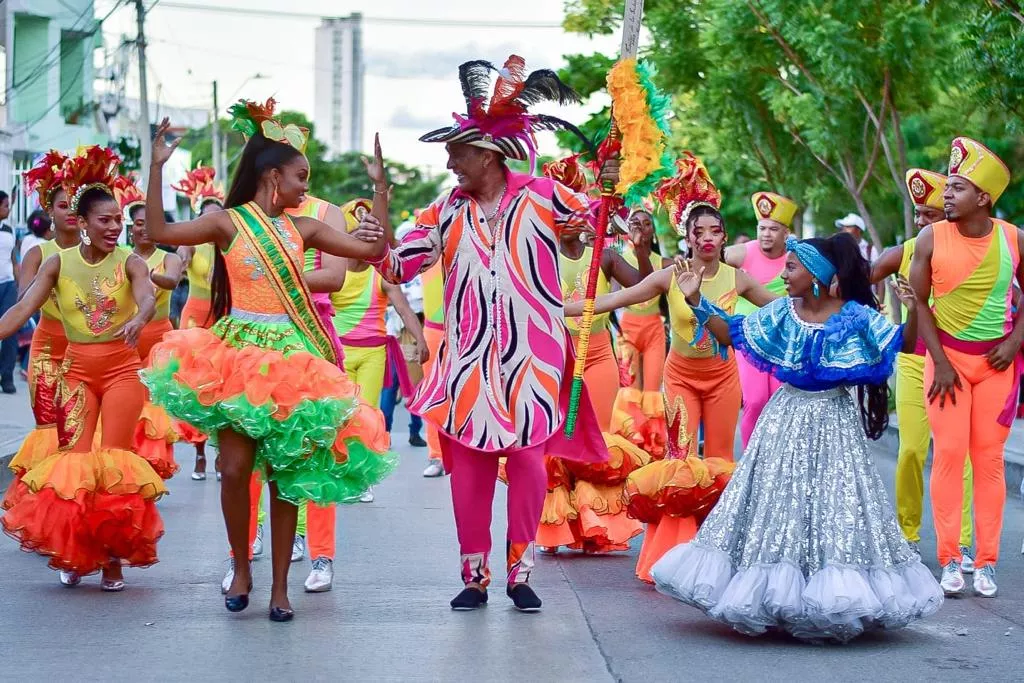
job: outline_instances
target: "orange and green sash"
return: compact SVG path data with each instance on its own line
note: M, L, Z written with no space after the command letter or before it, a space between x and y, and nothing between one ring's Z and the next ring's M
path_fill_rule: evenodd
M273 224L272 220L252 201L229 211L233 224L257 256L277 297L300 332L312 341L323 357L331 363L337 363L337 358L331 337L323 321L316 311L312 296L302 276L302 252L293 254L286 244L284 237ZM290 232L297 234L290 217L282 214L279 220L286 221Z

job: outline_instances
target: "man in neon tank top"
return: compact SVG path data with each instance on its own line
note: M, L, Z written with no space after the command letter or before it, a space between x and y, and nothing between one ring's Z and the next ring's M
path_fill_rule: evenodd
M905 537L914 549L918 550L924 491L924 469L931 440L931 430L926 409L924 386L925 358L926 349L923 339L919 338L914 353L897 355L896 406L899 435L899 449L896 470L895 493L898 521ZM915 224L919 231L945 218L943 199L947 178L943 175L922 169L913 168L906 173L906 185L915 203ZM911 262L915 249L916 237L888 249L872 264L871 281L876 284L897 273L909 279ZM964 466L964 492L961 518L960 545L963 573L971 573L974 569L974 559L971 553L973 534L972 506L973 488L969 459ZM901 309L902 319L906 319L906 311Z
M772 293L781 296L786 292L781 276L786 260L786 239L799 206L792 200L772 192L759 192L752 195L751 200L757 220L757 240L729 247L724 255L726 263L736 268L741 268ZM746 447L758 418L771 396L782 384L769 373L760 371L751 364L743 354L736 354L743 399L741 426L742 444ZM745 299L740 297L736 304L736 313L747 315L758 308Z
M962 480L964 463L969 454L973 468L977 553L975 560L974 591L984 597L995 597L994 568L998 558L1005 494L1003 450L1015 412L1019 377L1019 353L1024 334L1024 316L1013 319L1011 308L1014 278L1024 283L1020 257L1024 234L1012 225L992 217L993 206L1010 182L1010 171L996 155L975 140L960 137L953 140L949 176L943 198L946 219L924 229L916 239L910 278L921 303L920 328L927 346L925 385L928 389L928 414L934 433L935 453L930 482L939 561L943 568L941 584L947 594L959 594L965 589L958 538L963 491Z

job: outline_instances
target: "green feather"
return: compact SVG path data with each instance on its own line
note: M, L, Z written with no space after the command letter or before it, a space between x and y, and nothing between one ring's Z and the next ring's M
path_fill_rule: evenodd
M666 142L670 136L669 116L671 109L670 97L660 92L653 82L656 75L654 67L646 62L638 61L636 68L639 82L645 93L649 114L661 132ZM674 172L673 158L666 146L661 156L660 167L641 180L633 184L624 197L627 206L636 205L655 190L661 181L672 176Z
M252 118L244 101L240 101L228 108L228 113L231 119L231 128L240 133L248 139L254 136L258 129L256 122Z

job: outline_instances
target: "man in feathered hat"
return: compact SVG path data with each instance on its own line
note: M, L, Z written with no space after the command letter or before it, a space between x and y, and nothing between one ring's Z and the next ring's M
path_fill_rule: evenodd
M445 468L450 472L464 589L451 603L452 609L472 609L487 603L491 510L499 457L507 457L508 515L506 592L519 610L537 611L542 603L527 582L534 563L534 543L546 491L545 454L571 458L607 458L607 453L588 398L584 395L572 444L563 437L572 362L563 313L557 249L562 232L590 230L589 199L550 179L512 172L505 161L535 159L534 131L575 127L552 116L530 114L527 107L547 99L564 105L579 98L549 70L527 74L523 58L511 56L500 71L484 60L461 65L460 76L468 110L466 116L455 115L456 124L424 135L422 141L444 143L459 186L441 196L418 216L417 224L377 267L390 282L405 282L440 259L444 274L444 337L430 375L421 384L410 409L439 428ZM603 179L617 180L618 162L609 162L601 174ZM499 74L488 104L488 88L494 71Z
M922 305L918 306L921 333L927 347L924 383L928 393L927 412L934 435L934 458L930 483L939 562L943 567L941 585L947 594L956 595L965 590L960 540L964 462L970 456L974 474L974 495L977 544L973 589L979 596L994 597L997 590L994 570L998 555L1005 497L1003 450L1015 412L1018 393L1020 348L1024 335L1024 315L1014 320L1011 308L1014 279L1024 284L1020 255L1024 244L1024 234L1011 224L993 217L993 207L1010 182L1010 171L992 151L970 138L960 137L952 142L949 175L943 195L945 219L923 229L916 240L910 278Z
M926 346L921 337L913 354L899 354L897 361L896 401L899 435L899 451L896 469L895 498L898 521L905 537L916 550L919 544L924 491L924 470L931 440L931 428L926 410L924 379ZM946 175L912 167L905 176L906 186L914 202L915 225L919 231L932 224L945 219L943 196L947 180ZM897 273L908 279L917 237L886 250L872 265L871 283L879 283ZM971 548L973 538L971 470L969 460L964 467L964 489L959 542L962 557L961 568L964 573L974 572L974 560ZM906 320L906 312L902 311L902 319Z
M793 200L772 192L763 191L752 194L751 201L757 222L757 240L726 248L725 262L734 267L743 269L775 295L785 296L786 288L781 276L786 262L786 241L799 207ZM742 443L745 448L761 413L774 392L782 384L769 373L760 371L747 360L745 354L736 354L743 399L743 410L741 420ZM736 302L736 313L748 315L758 308L742 297Z

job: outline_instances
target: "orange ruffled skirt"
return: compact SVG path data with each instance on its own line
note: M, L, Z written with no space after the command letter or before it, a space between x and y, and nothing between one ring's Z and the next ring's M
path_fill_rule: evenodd
M167 491L162 481L147 462L130 451L110 448L83 452L62 452L51 455L26 473L20 483L24 492L0 520L5 532L19 541L23 550L48 556L51 568L84 574L93 573L114 562L136 567L150 566L157 561L156 546L165 529L154 502Z

